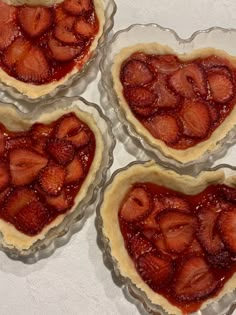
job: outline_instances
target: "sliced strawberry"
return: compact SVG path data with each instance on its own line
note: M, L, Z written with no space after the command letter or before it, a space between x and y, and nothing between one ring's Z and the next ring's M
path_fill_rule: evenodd
M159 111L159 107L157 106L157 102L154 102L154 103L146 107L135 106L131 106L132 111L136 114L140 116L145 117L145 118L150 117L157 113Z
M177 299L184 301L194 301L208 297L211 294L217 289L218 283L214 276L211 272L208 265L202 257L194 256L187 259L185 259L183 264L180 269L174 285L174 291Z
M154 77L151 71L144 62L143 62L139 60L130 60L122 67L121 74L121 80L125 85L134 86L132 87L138 86L142 86L152 81Z
M154 247L152 246L151 242L139 233L137 233L131 236L129 240L127 245L127 249L131 257L133 257L135 261L136 260L142 255L149 252L153 251Z
M16 220L16 227L21 231L29 235L35 235L39 233L47 222L49 218L48 212L44 205L39 201L33 201L29 204L28 204L24 207L17 213L15 218Z
M86 146L89 142L90 140L88 132L82 129L81 129L77 131L70 136L67 137L68 140L71 141L76 148L80 148Z
M211 121L214 123L218 121L220 117L220 115L219 111L214 104L208 103L207 106L208 104L208 108Z
M94 23L95 21L91 19L89 20L82 17L77 20L76 21L75 26L74 24L74 29L76 33L84 37L89 37L93 36L96 31L96 24Z
M180 115L184 128L184 134L190 137L204 138L207 134L211 123L209 111L207 105L201 102L195 101L185 100L183 106L181 110Z
M30 130L31 137L35 140L42 138L48 138L51 134L53 130L54 129L50 126L40 123L34 123Z
M51 138L53 139L49 139L46 146L46 150L50 155L53 159L54 161L62 165L66 165L71 162L74 156L75 152L74 146L73 145L70 141L63 139L55 138Z
M144 53L140 52L134 52L136 53L132 54L131 58L137 60L143 61L145 64L148 60L148 56Z
M17 10L16 7L11 6L6 4L2 1L0 4L0 49L2 50L9 46L14 39L18 36L19 32L17 26L14 21Z
M46 31L50 26L53 20L52 16L52 12L50 8L37 6L35 7L31 7L23 6L18 9L18 20L20 25L25 32L31 37L36 37L40 35Z
M21 38L17 38L4 52L3 57L3 61L6 66L11 69L14 68L16 63L21 61L27 54L31 48L31 43L25 39L20 37Z
M81 180L84 176L84 171L82 163L80 159L76 156L75 156L71 163L68 164L66 168L67 173L66 176L65 180L65 184L70 184L75 183Z
M217 220L217 224L220 235L220 236L226 247L233 255L236 255L236 228L235 230L236 222L236 209L232 207L232 209L227 210L220 213Z
M140 275L145 282L154 290L158 288L166 286L170 281L172 277L174 269L172 264L169 260L164 259L153 253L146 253L138 258L136 265L137 270Z
M222 242L218 232L216 228L216 224L217 218L219 214L213 207L208 208L204 207L204 208L200 209L198 213L199 228L197 234L199 241L208 254L214 255L215 254L219 252L221 252L224 247L224 245Z
M65 115L60 119L58 121L55 131L55 136L59 138L62 138L67 137L72 134L75 134L81 127L81 121L76 117L74 113L70 113L66 115Z
M158 97L157 106L162 109L169 108L174 108L178 105L179 101L179 98L173 93L167 87L165 79L163 77L159 76L158 79L158 81L154 81L152 85L151 84L151 89L156 95Z
M5 2L1 1L0 4L0 23L5 24L6 24L13 21L15 18L17 12L17 8L11 5L6 4Z
M204 252L203 254L203 250L200 244L197 239L194 239L190 246L189 246L188 250L188 254L192 254L200 256L203 256Z
M158 215L156 219L164 236L167 248L169 252L179 253L184 251L192 242L194 238L194 235L196 231L197 225L195 217L190 214L182 212L175 210L165 210Z
M6 162L0 160L0 191L2 191L9 185L10 181L10 173L8 165Z
M157 215L166 208L164 206L163 204L159 199L155 198L153 202L153 208L150 214L141 222L142 226L145 230L148 229L160 230L159 225L156 220Z
M207 70L212 69L218 67L223 67L227 68L231 65L230 64L228 60L215 55L211 55L213 56L210 56L201 60L201 65Z
M84 46L83 42L81 40L75 47L73 46L66 45L56 39L51 37L48 42L48 46L50 50L52 56L55 60L63 62L68 61L73 59L83 50Z
M40 186L46 194L53 196L58 196L60 193L63 187L66 175L66 172L64 168L58 165L54 164L49 165L43 169L41 171L39 175L39 182Z
M208 74L208 81L212 97L215 102L221 103L225 103L232 99L234 95L234 85L232 81L229 77L224 74L216 73L212 73Z
M130 87L124 89L124 95L128 102L131 106L141 107L145 107L149 106L153 104L156 98L155 94L146 88L142 87Z
M193 98L196 96L196 92L201 94L199 95L206 96L207 92L206 79L204 73L200 67L195 64L189 64L176 71L170 78L169 82L171 86L175 91L176 92L182 96L188 98Z
M5 202L8 197L12 191L12 188L8 186L8 187L1 192L0 193L0 202L1 208L2 206Z
M77 44L79 41L79 39L74 32L75 17L66 16L65 19L57 23L56 24L54 32L54 36L59 40L67 44Z
M152 135L154 137L163 141L168 144L174 143L178 141L180 132L178 124L176 118L173 116L168 114L164 114L162 115L158 115L145 122L145 126Z
M7 215L8 217L12 218L16 216L19 212L22 209L31 203L38 200L38 198L34 190L24 187L20 187L14 189L6 200L6 202L4 206L4 211Z
M73 15L82 15L86 13L92 9L93 7L92 1L90 0L66 0L63 2L63 6L65 10L69 13Z
M5 146L6 138L5 140L6 136L5 133L3 129L3 127L2 129L0 124L0 155L3 155L5 151Z
M120 216L126 221L131 222L142 219L143 218L148 215L152 208L151 201L149 194L142 188L133 188L129 193L127 197L120 210Z
M59 195L54 197L55 196L49 196L45 194L45 198L47 203L54 208L59 212L63 212L67 210L71 207L71 203L69 199L67 198L65 190L62 189L62 190Z
M234 203L236 203L236 189L232 187L220 187L219 192L218 190L218 194L220 194L222 198L223 198L227 201Z
M20 148L16 149L14 149L9 152L9 157L10 171L12 179L12 184L17 185L25 185L31 183L37 176L40 170L45 167L48 161L49 160L45 157L41 155L30 149Z
M32 139L28 136L16 136L18 137L6 139L6 149L9 150L17 148L27 147L28 148L33 147Z
M184 212L190 212L190 207L189 203L182 198L175 196L166 196L162 198L161 197L161 201L165 209L173 209L180 210Z
M180 68L180 64L179 61L176 56L170 55L161 55L159 56L154 56L150 58L149 62L152 67L157 73L170 74L176 71Z

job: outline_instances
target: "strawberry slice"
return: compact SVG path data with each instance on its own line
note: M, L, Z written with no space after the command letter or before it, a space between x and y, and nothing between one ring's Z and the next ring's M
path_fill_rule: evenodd
M0 49L2 50L9 46L14 39L18 36L19 32L17 26L14 22L17 10L14 6L10 6L1 1L0 6Z
M211 121L214 123L218 121L220 117L219 111L216 107L215 104L209 103L207 104L210 117Z
M149 252L153 251L153 246L149 240L139 233L137 233L133 235L129 238L127 246L127 250L130 255L135 261L142 255Z
M163 235L164 234L155 234L153 238L152 237L152 241L159 253L160 252L163 256L164 254L164 257L168 258L168 260L174 260L179 256L175 253L170 253L166 244L165 239Z
M136 114L143 117L147 117L145 118L152 116L158 112L159 111L159 107L157 106L157 102L154 102L154 103L146 107L134 106L131 107L132 111Z
M70 184L78 182L84 177L84 171L82 163L78 157L76 156L75 156L71 163L68 164L66 168L66 173L65 184Z
M230 65L229 61L226 59L222 58L218 56L213 55L211 56L210 56L201 60L201 66L202 66L207 70L218 67L223 67L227 69Z
M134 86L132 87L138 86L142 86L149 83L153 80L154 77L151 71L144 62L143 62L139 60L130 60L122 67L121 74L121 80L125 85Z
M25 32L31 37L36 37L40 35L46 31L50 26L51 25L53 20L52 16L52 12L50 8L37 6L36 7L32 7L24 6L25 7L20 7L18 10L18 20L20 25Z
M51 138L53 139L49 139L46 146L46 150L50 155L53 159L54 161L62 165L66 165L72 161L75 153L75 150L73 145L70 141L63 139L55 138Z
M5 202L8 197L12 191L12 188L10 187L8 187L1 192L0 193L0 202L1 208L2 206Z
M189 64L176 71L170 78L169 82L171 86L174 90L176 92L182 96L188 98L194 98L198 92L202 96L206 96L207 94L207 88L206 81L204 73L201 68L197 65L195 64Z
M42 169L41 171L38 179L40 186L46 194L50 195L51 196L58 196L60 193L63 187L66 175L66 173L65 169L61 166L55 164L51 164Z
M56 39L51 37L48 42L48 46L50 50L52 56L55 60L63 62L68 61L73 59L83 50L84 46L83 42L81 40L77 46L76 47L65 45L61 42Z
M16 215L15 220L16 218L16 225L17 229L18 229L24 233L30 235L35 235L39 233L47 222L49 218L49 215L47 210L44 206L40 201L33 201L29 204L28 204L21 209Z
M10 174L8 164L5 162L0 160L0 191L2 191L9 185L10 181Z
M231 187L220 187L220 190L219 188L218 194L220 194L223 199L232 203L236 203L236 189Z
M175 196L166 196L161 199L161 200L163 204L165 209L174 209L179 210L185 212L190 212L190 207L189 203L182 198Z
M88 134L89 133L82 129L78 130L80 131L76 131L73 135L67 137L67 140L71 141L76 148L80 148L85 146L89 143L90 139Z
M54 32L54 35L56 38L64 43L69 44L77 44L79 41L79 39L74 32L75 17L66 16L65 19L57 23L56 24Z
M188 249L188 254L194 255L201 256L204 254L203 251L203 250L200 244L197 239L194 239L189 248Z
M171 262L158 256L157 254L151 253L145 253L145 254L139 257L137 261L136 266L138 272L144 281L154 290L166 286L170 281L173 275L174 268Z
M21 38L18 38L6 49L3 55L3 61L6 66L11 69L14 68L16 63L21 61L27 54L31 48L31 43L25 39L20 37Z
M234 85L232 81L229 77L224 74L216 73L212 73L208 74L208 81L212 97L215 102L221 103L225 103L231 100L234 95Z
M217 218L219 214L214 207L207 208L205 207L201 209L200 209L198 213L199 228L197 234L198 239L201 244L208 254L214 255L218 253L219 252L221 252L224 247L224 245L222 242L218 232L216 228L216 224Z
M180 64L177 57L172 55L165 55L161 56L161 55L159 56L154 56L150 58L149 62L152 67L157 73L170 74L171 74L176 71L180 68Z
M192 137L203 138L207 136L210 126L211 123L209 111L207 105L204 103L196 101L185 100L182 108L180 114L184 129L184 134L190 137Z
M90 37L93 36L96 31L96 24L94 22L96 21L89 19L91 20L86 19L81 17L81 18L77 20L74 26L74 29L76 33L86 38L86 37Z
M5 2L1 1L0 4L0 23L2 24L6 24L13 21L15 18L17 12L17 8L11 5L6 4Z
M175 143L178 141L179 137L179 132L180 134L178 123L175 117L171 115L167 114L162 114L164 115L158 115L144 122L145 126L152 135L154 137L163 141L168 144Z
M70 135L74 135L81 127L81 121L76 117L74 113L68 113L70 114L65 115L60 119L58 121L55 131L55 135L56 137L61 138L67 137Z
M163 211L158 215L156 219L164 236L167 248L169 252L178 253L183 252L192 243L197 226L197 221L196 223L195 217L188 213L181 212L176 210L170 210L166 209L168 210Z
M127 197L120 210L120 216L126 221L131 222L136 221L142 219L146 216L148 215L152 208L151 200L149 194L142 188L133 188L129 193Z
M164 205L163 204L159 199L155 198L153 202L153 208L150 214L141 222L142 226L145 230L148 229L154 229L155 231L160 230L159 224L157 223L156 218L159 213L165 209Z
M159 108L161 109L170 108L174 108L178 105L179 101L179 98L173 93L169 90L166 84L166 80L161 76L158 76L158 81L154 81L154 82L151 86L151 90L155 93L158 98L158 102L157 103Z
M222 211L219 215L217 220L217 224L220 235L221 238L227 249L234 255L236 255L236 232L235 228L236 220L236 212L235 208L231 208L231 209L224 211Z
M18 137L7 139L6 140L6 149L9 150L17 148L21 148L24 147L29 148L33 146L32 139L28 136L16 136Z
M58 196L49 196L45 194L45 198L47 203L59 212L63 212L67 210L71 207L71 201L67 198L66 193L64 189L62 189L62 190Z
M142 87L134 87L130 88L130 87L124 89L124 95L125 97L128 101L131 106L142 107L147 107L153 104L156 98L155 94L146 88Z
M202 257L194 256L187 259L185 259L183 264L180 269L175 282L174 287L174 291L177 299L184 301L194 301L208 297L210 294L214 293L218 286L218 283L214 276L211 272L208 265Z
M33 202L38 200L38 198L34 190L31 189L26 187L19 187L14 189L6 200L6 202L4 206L4 212L10 219L16 216L19 212L22 209Z
M0 124L0 155L3 155L5 151L5 144L6 140L5 137L6 137L3 127L2 129Z
M30 134L34 141L38 139L45 138L49 138L52 133L53 129L52 127L41 123L34 123L30 130Z
M93 6L92 1L90 0L65 0L63 3L63 7L66 11L72 15L83 15L87 13L88 11L92 10Z
M23 185L30 184L37 176L40 170L45 167L48 161L48 159L40 154L30 149L22 148L17 148L19 149L14 149L9 152L9 157L10 171L12 179L12 184L15 185Z

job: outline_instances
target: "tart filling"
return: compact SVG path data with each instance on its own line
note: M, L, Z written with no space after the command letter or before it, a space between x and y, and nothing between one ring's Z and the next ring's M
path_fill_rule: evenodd
M140 289L144 292L152 303L163 307L170 314L184 314L193 312L218 299L235 288L235 274L236 235L234 229L236 218L235 206L236 198L235 178L225 179L223 171L207 172L201 173L198 178L177 174L172 171L165 170L153 163L147 163L143 165L134 165L125 171L119 173L105 191L103 203L101 207L101 215L103 223L103 234L109 241L112 256L117 262L121 275L128 278Z
M221 51L209 48L195 51L190 54L177 54L168 47L157 44L143 44L124 49L116 56L112 70L114 86L120 105L125 112L126 117L138 133L153 146L159 149L167 156L184 163L192 161L204 155L207 151L214 150L219 146L219 141L224 138L235 125L236 80L236 59Z
M91 116L76 109L67 113L63 110L57 110L52 113L43 114L37 121L23 121L18 118L13 110L5 108L1 110L0 139L0 203L1 207L0 216L0 230L3 236L1 240L4 246L16 248L20 250L28 249L37 241L45 238L47 232L61 223L67 215L76 210L78 204L86 195L88 189L95 177L101 163L103 148L102 137Z
M101 0L85 0L78 2L75 0L66 0L61 3L47 6L19 6L9 5L4 2L0 1L0 22L1 26L0 43L0 80L5 84L15 88L20 92L31 98L36 98L49 93L58 86L63 84L73 75L81 71L83 67L92 56L102 32L105 18Z

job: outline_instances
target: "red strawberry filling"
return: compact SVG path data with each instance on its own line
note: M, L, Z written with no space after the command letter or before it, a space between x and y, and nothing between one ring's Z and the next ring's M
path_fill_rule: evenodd
M0 2L0 65L4 71L17 79L28 83L37 84L42 84L61 79L76 66L80 69L83 65L82 60L86 61L89 57L88 52L94 38L98 32L99 24L94 7L93 0L80 1L72 0L66 0L60 4L49 7L35 6L18 6L16 7Z
M95 149L95 138L90 128L73 113L68 113L50 124L36 123L31 127L29 131L21 132L13 132L6 129L4 125L0 124L2 147L1 151L0 170L0 218L11 223L19 230L28 235L34 235L40 232L44 227L55 219L60 214L67 211L73 206L75 197L79 192L81 186L89 171L90 166L93 160ZM76 144L69 140L71 136L71 131L76 139ZM86 142L84 136L80 135L86 133Z
M236 198L236 189L222 185L211 185L202 192L196 195L187 195L150 183L135 183L125 197L118 214L120 229L124 239L125 246L131 258L138 273L145 283L154 291L162 295L172 303L182 310L184 314L197 311L207 298L216 296L236 271L235 257L236 253L236 212L235 208Z
M222 123L232 110L236 101L235 89L236 75L236 70L227 60L216 56L206 57L184 62L173 55L150 55L139 52L132 55L122 64L120 75L120 79L123 86L123 94L134 115L153 137L162 141L167 145L175 149L186 149L195 145L200 142L208 139L216 128Z

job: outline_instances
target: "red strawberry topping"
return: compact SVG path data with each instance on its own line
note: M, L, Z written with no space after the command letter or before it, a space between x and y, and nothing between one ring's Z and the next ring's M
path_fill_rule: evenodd
M5 162L0 160L0 191L3 191L8 185L10 181L10 174L8 164Z
M178 104L179 100L177 96L168 89L165 79L163 77L159 76L157 81L154 82L151 86L151 90L154 92L158 99L157 103L159 108L162 109L171 108L175 108Z
M67 44L75 44L79 42L79 39L74 32L75 17L73 17L65 16L65 19L62 20L56 24L54 34L56 38L57 39Z
M171 280L173 273L173 267L171 262L165 259L164 259L153 253L146 253L138 258L136 265L137 270L143 279L149 286L155 290L156 289L167 285L167 283Z
M63 2L63 6L65 10L69 13L73 15L82 15L86 13L92 9L93 5L91 0L66 0Z
M141 223L144 229L149 229L160 230L159 225L156 220L157 215L162 211L165 209L164 204L160 200L156 198L153 202L153 208L151 212Z
M45 167L48 161L48 159L40 154L39 154L31 149L19 148L18 149L14 149L9 152L9 156L10 170L12 180L12 184L17 185L25 185L31 183L37 176L40 170Z
M14 39L18 36L19 32L16 24L14 21L17 9L15 7L11 6L8 5L1 1L0 6L0 49L2 50L9 46Z
M190 137L204 138L207 134L209 130L210 124L211 123L210 118L208 107L202 102L194 101L189 101L185 100L180 114L184 129L184 134Z
M48 46L50 50L52 56L55 60L63 62L68 61L73 59L82 51L84 43L80 41L78 45L74 46L66 45L56 39L55 39L51 37L48 42Z
M84 169L82 163L78 157L76 156L75 156L71 163L68 164L66 168L67 173L66 175L65 182L66 184L70 184L78 182L84 177Z
M131 106L142 107L146 107L152 105L153 102L155 101L156 97L151 91L146 88L142 87L132 87L134 88L129 88L124 90L124 94L126 98Z
M74 156L75 152L74 146L73 145L70 141L63 139L53 138L55 139L50 139L47 143L46 147L46 151L48 152L55 162L56 162L62 165L66 165L71 162Z
M152 135L154 137L163 141L168 144L174 143L178 141L180 132L178 123L175 117L171 115L167 114L162 114L164 115L158 115L154 117L149 120L144 122L145 126Z
M182 198L175 196L166 196L161 199L161 200L164 206L164 208L169 209L173 209L180 210L184 212L190 212L190 207L189 203Z
M149 197L149 194L142 188L135 188L133 189L132 189L124 203L120 211L120 216L125 220L129 222L135 221L140 219L148 215L152 208L151 201Z
M20 24L22 28L28 35L32 37L36 37L40 35L46 31L50 26L52 22L52 13L50 8L36 6L38 7L20 7L18 11L18 19Z
M70 136L67 137L68 140L71 141L76 148L80 148L87 145L89 143L90 139L88 134L89 133L82 129L83 130L81 130L80 128L80 130L75 133L74 133Z
M72 134L73 134L79 130L81 126L81 122L79 120L72 112L71 114L65 115L64 115L62 119L59 120L57 125L56 130L55 136L59 138L62 138L67 137Z
M145 64L145 63L139 60L130 60L123 66L121 74L121 78L122 82L126 85L133 86L142 86L146 84L151 82L153 79L153 75L151 71Z
M28 136L17 136L19 137L9 138L11 139L6 139L6 149L9 149L7 150L18 148L27 147L29 148L33 146L32 139Z
M127 249L129 253L134 259L135 261L142 255L146 253L148 253L154 250L154 248L150 241L149 240L145 238L145 237L138 233L134 234L131 236L127 245Z
M157 73L170 74L176 71L180 68L180 64L178 61L177 57L172 55L163 55L158 56L152 56L149 62L152 67Z
M236 255L236 228L235 230L236 222L236 209L232 207L232 209L227 210L220 213L218 217L217 223L220 236L226 247L233 255Z
M54 208L59 212L63 212L69 209L71 205L71 203L66 194L65 190L62 190L58 196L50 196L45 194L45 197L48 204Z
M62 167L58 165L54 164L50 164L41 171L39 175L39 182L40 186L46 194L53 196L56 196L60 194L61 190L62 190L66 175L66 170Z
M207 92L206 84L206 80L203 72L201 68L195 64L189 64L176 71L171 77L169 82L173 89L182 96L188 98L194 98L198 92L201 96L206 96Z
M212 97L215 102L221 103L225 103L229 101L233 97L234 93L234 85L231 79L227 76L223 74L217 73L211 73L209 74L208 75L208 80Z
M193 256L185 261L181 267L174 286L174 290L177 298L181 300L188 301L193 301L198 299L202 299L207 297L217 289L218 283L209 269L208 265L202 257Z
M82 17L80 19L76 20L76 22L74 26L74 29L76 33L84 37L89 37L93 36L96 27L96 23L95 25L94 20L89 20Z
M0 125L0 155L3 155L5 150L5 136L4 131L1 127Z

